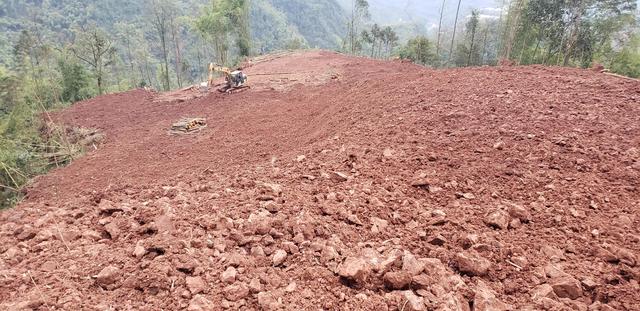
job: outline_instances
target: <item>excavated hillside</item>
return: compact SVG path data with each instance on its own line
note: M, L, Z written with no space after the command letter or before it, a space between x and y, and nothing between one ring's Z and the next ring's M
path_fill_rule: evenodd
M88 99L54 116L66 125L101 129L104 142L73 163L34 180L20 206L0 212L0 310L14 310L542 310L640 310L640 83L586 70L542 67L503 67L433 70L406 63L377 61L316 51L259 57L245 67L253 88L233 95L186 90L163 94L140 90ZM187 135L170 135L169 128L183 117L207 118L208 127Z

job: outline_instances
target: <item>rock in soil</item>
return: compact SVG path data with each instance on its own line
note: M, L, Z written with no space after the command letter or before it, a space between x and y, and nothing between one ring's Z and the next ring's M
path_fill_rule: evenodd
M371 268L364 258L347 257L343 263L339 266L338 271L338 275L343 278L350 282L362 284L367 280L371 271Z
M101 270L96 277L96 283L101 286L105 286L110 285L114 283L119 279L120 275L120 269L114 266L108 266Z
M492 265L490 261L476 253L470 252L464 252L456 254L455 258L455 262L456 266L461 273L470 275L471 276L483 276L487 275Z
M492 212L486 216L484 220L487 225L498 229L507 229L509 225L510 219L509 214L503 210L499 209Z
M230 284L232 284L234 283L236 279L237 271L234 267L231 266L226 269L226 270L222 272L221 277L222 282Z
M249 288L243 283L239 282L235 283L236 284L226 286L223 290L224 297L228 300L234 302L245 298L249 296L250 292Z
M257 294L258 305L262 308L262 309L267 311L278 310L282 307L282 303L281 303L276 299L272 293L266 292L261 292Z
M582 287L580 282L574 278L568 275L556 277L549 280L549 283L553 289L555 294L560 298L564 298L577 299L583 295Z
M272 261L273 266L278 266L282 265L287 257L287 252L283 250L279 249L280 250L277 250L273 256Z
M402 305L402 310L415 311L421 311L426 310L424 303L424 298L418 296L412 291L404 291L403 296L405 300Z
M388 272L384 275L383 279L385 287L392 290L399 290L408 288L412 281L411 274L406 271L399 271L397 272Z
M192 294L199 294L205 291L207 287L204 281L201 277L186 277L186 283L187 287L191 293Z
M415 256L408 251L405 251L403 255L402 264L402 270L407 272L412 276L414 276L420 274L424 269L424 264L418 260Z
M187 308L188 311L206 311L215 310L215 305L203 295L195 295L191 300Z
M478 280L475 290L475 295L473 300L474 304L474 311L502 311L513 310L512 306L510 306L504 303L497 298L496 297L496 292L489 288L487 284L480 280Z

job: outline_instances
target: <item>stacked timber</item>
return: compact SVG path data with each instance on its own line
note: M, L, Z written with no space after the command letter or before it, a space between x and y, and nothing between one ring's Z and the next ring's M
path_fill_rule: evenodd
M182 118L177 122L172 124L170 132L172 134L186 134L199 131L207 127L206 118Z

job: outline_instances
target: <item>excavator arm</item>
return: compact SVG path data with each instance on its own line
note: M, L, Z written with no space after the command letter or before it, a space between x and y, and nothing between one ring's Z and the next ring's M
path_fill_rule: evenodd
M230 80L231 71L229 68L225 67L219 66L213 63L209 63L209 74L208 85L211 86L213 85L214 75L215 72L220 72L224 74L226 80L228 84L231 79Z

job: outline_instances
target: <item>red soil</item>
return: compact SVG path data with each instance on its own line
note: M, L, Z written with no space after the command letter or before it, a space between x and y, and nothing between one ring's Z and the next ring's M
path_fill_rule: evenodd
M214 93L189 101L157 102L160 95L140 90L104 96L77 104L55 116L65 124L102 129L107 141L72 164L37 179L28 190L27 199L16 208L0 212L0 309L129 310L310 309L387 310L640 310L640 84L586 70L540 67L506 67L432 70L406 63L373 61L326 52L311 52L267 57L246 67L252 89L232 95ZM190 136L168 135L171 124L182 117L206 117L209 128Z

